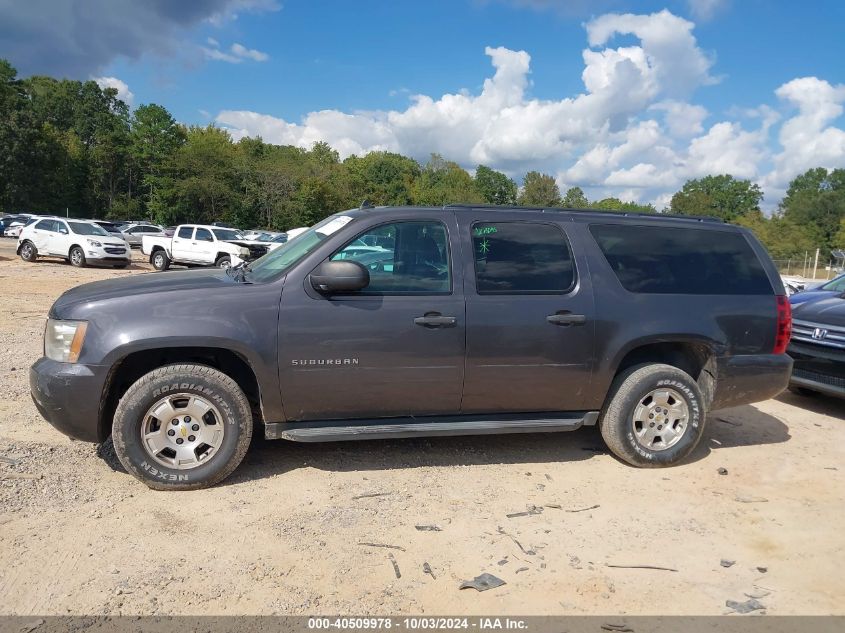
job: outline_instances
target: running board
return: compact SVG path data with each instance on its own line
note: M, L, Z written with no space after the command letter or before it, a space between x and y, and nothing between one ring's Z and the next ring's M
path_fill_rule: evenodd
M367 420L342 420L271 423L265 424L265 439L283 439L301 442L319 442L422 437L572 431L584 426L595 426L600 412L591 411L568 414L552 415L531 414L500 416L493 417L480 415L468 416L436 416L417 418L387 418Z

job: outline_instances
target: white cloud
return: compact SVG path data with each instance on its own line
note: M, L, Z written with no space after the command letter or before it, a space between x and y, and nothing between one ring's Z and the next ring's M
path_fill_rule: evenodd
M229 48L228 52L223 50L219 47L219 42L210 36L207 40L209 47L200 47L200 49L208 59L237 64L247 60L262 62L269 60L269 55L261 51L254 49L250 49L239 43L233 43Z
M103 89L110 88L117 90L117 97L126 103L128 105L132 107L134 99L134 93L130 91L128 85L123 81L115 77L110 77L104 76L102 77L96 77L92 79Z
M780 150L771 146L780 114L767 104L735 109L728 119L717 117L691 100L696 89L714 84L711 59L700 49L692 32L693 24L664 10L650 15L603 15L585 25L590 46L583 51L583 92L544 101L530 96L530 54L501 47L485 48L494 70L476 94L467 90L439 96L411 95L407 108L372 112L316 111L293 123L268 114L233 110L220 111L215 119L236 137L259 136L270 142L308 147L318 139L330 143L343 157L378 150L397 151L424 161L434 151L471 169L481 162L519 177L532 168L554 174L562 188L579 185L593 197L619 196L663 206L686 179L712 174L729 173L777 188L808 167L845 165L845 132L832 124L843 112L845 88L813 77L786 82L775 94L788 106L798 111L779 128ZM614 48L608 44L617 35L634 35L635 43ZM778 201L766 192L769 204Z
M728 4L728 0L686 0L692 16L701 21L707 21L713 18L716 14L724 9Z

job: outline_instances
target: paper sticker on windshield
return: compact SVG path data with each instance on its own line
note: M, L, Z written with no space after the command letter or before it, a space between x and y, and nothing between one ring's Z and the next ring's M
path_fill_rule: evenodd
M349 216L337 216L315 231L319 233L328 236L339 230L352 220L353 218Z

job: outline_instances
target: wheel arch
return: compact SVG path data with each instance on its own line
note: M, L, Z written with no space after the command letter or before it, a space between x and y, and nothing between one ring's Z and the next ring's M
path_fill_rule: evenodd
M698 384L703 396L706 409L712 403L716 385L716 367L715 360L718 352L712 341L697 337L679 337L675 339L644 340L636 342L620 352L615 362L613 373L613 379L632 367L648 363L661 363L677 367L691 376Z
M112 365L105 382L102 392L98 425L98 438L103 441L110 435L112 420L119 401L133 383L150 371L166 365L185 363L201 364L215 368L232 378L244 392L250 404L254 420L264 421L261 391L255 370L250 362L243 354L226 347L182 346L180 347L163 347L133 351L121 357Z

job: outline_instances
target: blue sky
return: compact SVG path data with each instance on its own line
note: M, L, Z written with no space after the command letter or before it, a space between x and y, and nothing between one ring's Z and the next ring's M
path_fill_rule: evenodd
M661 204L688 178L722 170L761 183L769 209L777 202L790 178L812 165L845 166L842 106L845 101L845 37L845 3L756 0L670 0L658 3L615 0L464 0L417 2L320 2L260 0L197 0L191 4L137 3L126 0L36 0L6 5L0 0L0 51L25 75L35 73L98 79L132 93L132 104L161 103L185 124L217 123L235 136L260 135L269 141L306 146L318 139L328 140L344 155L378 149L398 150L422 160L435 150L471 169L480 162L505 170L518 179L530 168L554 173L561 187L580 185L593 197L613 195Z

